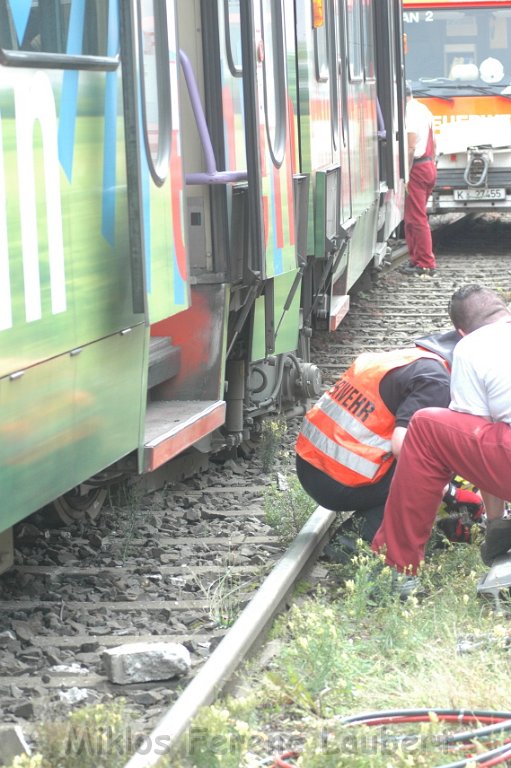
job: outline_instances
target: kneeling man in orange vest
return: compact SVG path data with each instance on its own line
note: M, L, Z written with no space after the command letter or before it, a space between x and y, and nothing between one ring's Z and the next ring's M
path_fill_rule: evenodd
M445 333L435 334L417 340L414 347L386 352L361 354L333 386L328 390L305 416L296 445L297 475L305 491L321 506L334 511L354 511L353 520L358 535L369 543L380 526L392 476L409 421L417 410L433 406L447 408L450 401L450 368L454 347L460 338L456 330Z

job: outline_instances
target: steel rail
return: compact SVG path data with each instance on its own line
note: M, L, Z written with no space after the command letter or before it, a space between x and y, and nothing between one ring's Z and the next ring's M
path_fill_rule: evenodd
M123 768L149 768L154 765L175 746L201 707L210 704L230 678L235 670L261 638L293 587L322 548L329 529L337 516L334 512L318 507L303 527L294 541L273 569L235 623L197 674L175 702L165 713L137 751Z

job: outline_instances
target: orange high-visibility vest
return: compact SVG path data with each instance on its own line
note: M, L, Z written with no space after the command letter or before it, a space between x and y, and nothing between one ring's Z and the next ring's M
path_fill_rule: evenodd
M375 483L388 471L394 459L391 449L391 439L395 426L395 417L387 407L380 396L379 386L384 374L422 358L438 359L449 371L449 364L440 356L419 347L382 353L365 353L359 356L351 366L305 416L296 445L296 451L303 459L344 485L353 487Z

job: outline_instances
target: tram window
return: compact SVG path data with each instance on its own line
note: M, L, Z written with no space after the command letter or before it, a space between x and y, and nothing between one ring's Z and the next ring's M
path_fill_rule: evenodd
M347 148L348 126L348 109L347 66L344 65L347 60L347 29L345 0L338 3L338 18L337 37L339 44L339 54L338 65L340 88L341 115L340 120L340 128L342 131L342 138L343 146Z
M347 5L347 23L348 45L349 69L350 81L356 81L362 80L363 76L362 57L361 24L360 7L359 0L348 0Z
M327 43L328 61L329 71L333 74L330 78L330 105L331 125L333 148L337 150L339 134L339 110L338 87L338 79L336 75L339 58L338 54L335 18L335 13L333 5L333 0L326 0L325 7L325 24L327 32Z
M167 23L165 0L141 0L139 7L139 28L140 32L142 107L144 126L144 139L149 168L156 185L162 185L169 172L170 141L172 120L171 109Z
M226 34L226 42L228 65L232 75L239 78L242 74L242 60L241 37L240 14L240 0L224 0L224 18Z
M328 80L329 73L328 50L327 41L326 18L322 25L314 29L315 72L317 82L327 82Z
M364 74L366 80L371 81L375 79L375 62L373 9L372 0L365 0L362 7L363 29Z
M286 86L284 32L282 0L261 0L261 13L263 29L264 51L263 71L264 81L264 95L266 127L272 161L276 167L280 167L283 161L285 153L286 129Z
M40 54L66 54L76 56L107 56L107 38L109 3L104 0L85 0L81 14L77 10L73 16L71 0L32 0L31 8L24 12L20 3L13 3L8 0L0 0L0 47L6 51ZM31 64L29 59L26 64Z

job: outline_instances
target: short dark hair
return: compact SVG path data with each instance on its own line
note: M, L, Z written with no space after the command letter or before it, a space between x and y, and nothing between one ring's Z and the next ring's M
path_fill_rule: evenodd
M449 302L448 309L451 320L455 328L465 333L469 333L483 326L491 323L510 312L509 311L502 297L493 290L479 284L469 284L458 289L454 292Z

